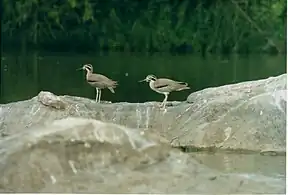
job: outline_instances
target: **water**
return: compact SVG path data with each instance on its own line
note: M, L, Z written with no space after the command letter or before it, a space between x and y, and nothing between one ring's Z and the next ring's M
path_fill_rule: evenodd
M285 172L286 156L263 156L259 154L246 154L220 153L214 153L214 154L202 152L192 153L191 152L191 156L199 162L209 167L214 169L219 170L225 173L245 174L248 175L260 175L268 177L281 179L285 179Z
M286 72L286 60L285 56L267 56L263 55L243 56L233 56L229 58L211 56L204 59L200 56L194 55L177 55L159 54L153 55L116 53L104 54L91 54L57 53L24 52L20 53L6 53L2 54L1 77L1 99L0 103L5 103L28 99L37 95L39 91L44 90L52 92L58 95L71 95L85 97L95 99L95 90L85 82L85 73L80 71L75 70L85 63L91 63L94 67L94 72L101 73L119 82L119 85L114 94L107 90L102 91L102 100L117 102L125 101L130 102L162 101L165 97L150 90L147 83L141 83L137 82L149 74L153 74L159 77L168 77L176 80L188 82L191 86L191 90L172 93L167 100L183 101L191 93L209 87L217 86L251 80L266 78L270 76L275 76Z

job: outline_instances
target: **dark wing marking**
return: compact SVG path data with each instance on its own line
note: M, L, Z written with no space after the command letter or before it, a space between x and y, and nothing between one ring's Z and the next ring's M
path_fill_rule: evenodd
M177 83L183 86L188 86L188 83L184 82L179 82Z
M89 79L88 81L87 79L87 82L91 82L92 83L97 82L97 81Z
M158 84L156 85L157 84L154 85L156 89L157 89L169 86L168 84Z

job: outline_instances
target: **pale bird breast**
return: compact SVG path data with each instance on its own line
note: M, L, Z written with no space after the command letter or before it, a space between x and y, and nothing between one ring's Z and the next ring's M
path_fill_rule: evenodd
M150 81L149 84L150 88L154 90L155 88L155 81Z

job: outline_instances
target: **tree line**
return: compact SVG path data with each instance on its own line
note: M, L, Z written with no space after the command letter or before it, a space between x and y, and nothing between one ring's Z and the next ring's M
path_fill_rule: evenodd
M251 53L255 52L285 53L286 31L286 0L141 0L48 0L17 0L13 1L3 0L2 15L2 48L19 48L23 46L54 51L66 51L70 50L85 51L92 51L107 50L111 51L164 52L187 52L218 53Z

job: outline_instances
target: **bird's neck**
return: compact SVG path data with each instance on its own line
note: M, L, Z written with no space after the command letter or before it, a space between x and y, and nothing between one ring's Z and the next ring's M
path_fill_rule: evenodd
M86 72L86 75L88 75L92 74L92 71L88 70L90 69L85 68Z
M155 81L154 80L150 80L149 83L150 88L154 89L154 83Z

